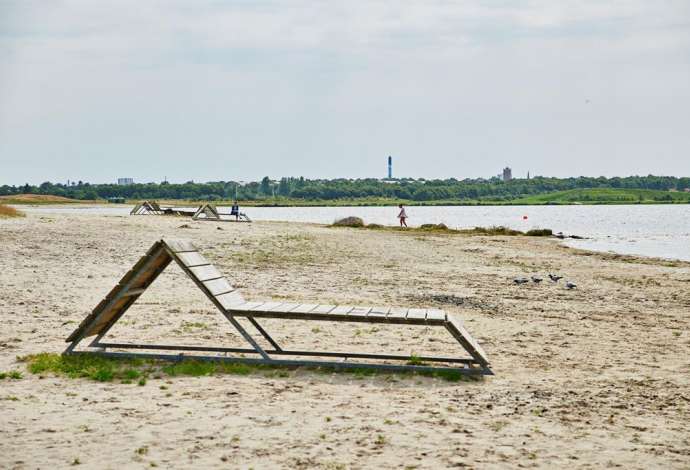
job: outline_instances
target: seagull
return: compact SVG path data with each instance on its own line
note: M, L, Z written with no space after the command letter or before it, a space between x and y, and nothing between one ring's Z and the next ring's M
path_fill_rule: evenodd
M543 279L539 277L533 276L531 276L532 281L536 284L537 284L541 283Z
M567 281L565 285L566 288L570 290L575 288L577 287L576 284L573 283L569 281Z
M516 278L513 280L515 284L519 285L524 284L529 282L530 281L526 278Z
M555 274L549 274L549 278L554 282L558 282L559 280L563 278L563 276L553 275Z

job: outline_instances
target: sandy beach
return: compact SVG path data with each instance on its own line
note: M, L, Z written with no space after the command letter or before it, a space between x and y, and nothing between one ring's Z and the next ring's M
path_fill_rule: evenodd
M403 233L272 222L245 224L200 222L170 217L132 217L60 214L30 214L24 218L0 220L0 371L21 370L24 378L0 380L0 468L178 468L481 468L690 468L690 263L578 251L546 238ZM450 382L435 378L388 375L368 376L300 370L272 373L150 379L145 386L30 374L16 357L43 352L62 352L67 336L139 258L160 237L189 238L250 299L441 308L459 316L490 357L495 376L479 381ZM185 344L241 344L238 334L177 267L168 269L113 330L113 337ZM333 347L403 353L452 353L456 345L432 329L390 328L371 325L313 324L267 321L281 343L302 347ZM548 281L516 287L513 277L559 273L579 286L572 291Z

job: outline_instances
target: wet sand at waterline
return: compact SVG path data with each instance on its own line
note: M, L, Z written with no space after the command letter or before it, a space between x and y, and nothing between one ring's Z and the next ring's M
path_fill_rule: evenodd
M24 219L0 219L0 371L22 370L22 380L0 380L0 468L62 468L78 462L84 468L327 468L438 468L453 467L688 468L690 460L690 264L568 249L552 239L524 237L475 237L334 228L316 225L264 222L245 224L198 222L179 218L28 214ZM64 350L66 337L156 240L164 236L190 239L251 300L274 299L284 301L442 308L459 316L490 357L495 376L474 382L450 382L435 378L388 375L368 376L291 369L288 373L151 378L145 386L30 374L16 356ZM175 265L170 267L112 331L113 337L127 341L222 345L241 344L239 336ZM265 321L278 340L291 346L390 352L450 354L458 348L441 332L427 328L404 329L375 325L315 324ZM514 286L513 277L558 272L579 286L572 291L546 280L540 285Z

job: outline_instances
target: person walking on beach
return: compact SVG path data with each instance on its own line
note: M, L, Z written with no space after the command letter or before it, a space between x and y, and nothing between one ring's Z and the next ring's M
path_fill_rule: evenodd
M407 215L404 207L403 204L399 204L400 211L397 217L400 219L400 226L403 227L407 227L407 225L406 221Z

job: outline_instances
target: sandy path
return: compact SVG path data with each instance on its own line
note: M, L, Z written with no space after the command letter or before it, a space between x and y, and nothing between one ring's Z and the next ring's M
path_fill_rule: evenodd
M690 468L690 265L580 252L543 239L398 234L281 223L219 224L170 218L32 214L23 219L0 221L0 371L23 369L16 355L63 350L64 339L158 236L190 237L249 297L342 303L434 306L459 314L490 355L496 376L479 383L451 383L430 378L368 377L291 370L288 374L153 379L143 386L28 375L21 380L0 380L0 468L62 468L78 460L84 468L141 468L156 465L163 468L326 468L559 467ZM166 273L114 331L119 337L205 343L238 342L213 309L179 272ZM314 332L309 325L277 325L281 341L303 344L354 346L366 350L379 346L406 353L446 351L452 344L434 331L356 328L327 325ZM580 286L573 292L558 285L514 287L512 277L552 271L563 273ZM464 298L461 306L437 304L430 296L438 294Z

